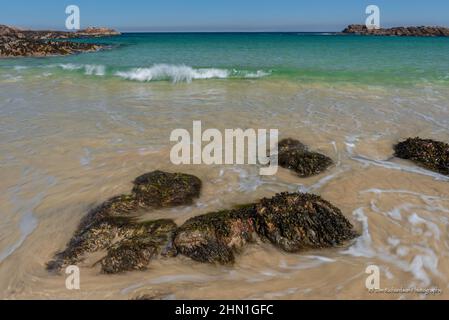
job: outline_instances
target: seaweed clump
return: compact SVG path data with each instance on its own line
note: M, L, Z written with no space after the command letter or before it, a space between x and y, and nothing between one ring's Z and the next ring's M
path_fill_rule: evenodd
M234 262L236 254L241 253L245 245L256 241L259 237L288 252L298 252L304 250L333 247L341 245L357 236L351 224L344 216L339 209L317 195L298 193L280 193L269 199L262 199L258 204L242 206L233 210L210 213L190 219L176 231L174 245L178 253L189 257L196 261L209 263L230 264Z
M106 274L113 274L136 270L145 270L153 258L160 255L167 256L174 255L172 244L172 236L177 226L172 220L164 219L152 221L136 224L131 236L115 244L109 248L106 256L100 261L102 272Z
M201 180L195 176L181 173L175 173L173 174L160 171L155 171L143 175L135 179L134 184L133 193L140 204L146 207L152 207L156 208L177 206L184 205L188 205L192 203L194 199L199 197L202 184Z
M403 159L410 160L422 167L444 175L449 175L449 144L428 139L422 139L418 137L416 138L411 138L399 143L394 146L395 156Z
M246 243L255 241L254 206L248 206L237 209L210 213L192 218L187 221L177 230L174 241L174 245L178 253L189 257L196 261L203 262L225 264L230 264L234 262L235 258L235 253L239 253Z
M317 195L298 193L281 193L270 199L262 199L256 206L256 229L258 234L264 238L268 239L274 245L288 252L296 252L307 249L326 248L340 245L349 240L354 238L358 235L353 231L353 227L350 222L346 219L339 209Z
M278 145L278 153L279 165L284 168L294 170L299 176L304 178L319 174L324 171L334 163L331 158L319 153L309 151L307 147L299 141L289 138L281 141Z
M191 204L194 198L199 197L201 186L201 180L194 176L180 173L168 173L160 171L156 171L138 177L134 182L134 187L131 194L118 196L108 200L88 213L82 220L77 230L64 251L56 254L52 261L47 264L47 269L51 271L57 271L66 266L76 264L84 260L86 254L109 248L118 241L126 239L136 239L137 235L142 234L145 224L137 223L135 217L139 210L185 205ZM147 235L151 239L148 243L154 240L150 231ZM113 249L119 250L116 244Z

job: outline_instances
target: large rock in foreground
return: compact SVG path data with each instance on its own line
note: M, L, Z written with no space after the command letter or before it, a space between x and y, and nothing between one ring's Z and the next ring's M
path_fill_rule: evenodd
M196 261L213 263L226 264L233 263L235 259L235 254L240 252L246 243L255 241L254 210L254 206L249 206L238 209L211 213L191 218L178 229L174 241L174 245L178 253L189 257Z
M250 204L234 209L211 213L191 218L179 227L171 220L164 219L154 221L138 222L137 215L141 209L154 209L189 204L198 196L201 188L201 181L194 176L184 174L156 171L138 177L134 182L134 187L131 194L118 196L107 201L93 210L85 217L64 251L55 255L54 259L48 263L47 268L52 271L58 271L65 266L77 264L85 259L88 254L100 251L106 251L106 255L99 260L103 274L112 274L135 270L145 270L154 258L181 254L199 262L223 264L233 264L236 255L241 253L246 245L261 238L288 252L299 252L303 250L338 246L356 236L352 226L339 210L328 202L315 195L298 193L281 193L270 199L263 199L256 204ZM297 142L291 141L280 148L301 148Z
M142 234L147 234L150 238L150 242L154 241L154 236L145 229L147 223L137 223L135 218L140 211L191 204L195 198L199 197L201 189L201 180L194 176L180 173L170 173L159 171L155 171L138 177L134 182L134 187L131 194L118 196L107 201L90 211L82 220L77 230L64 251L56 254L53 260L46 265L48 270L57 271L66 266L79 263L84 260L87 254L106 249L113 245L118 240L135 239ZM121 248L116 246L115 250L116 254L111 254L111 262L114 257L125 249L126 245ZM111 267L119 270L121 262L118 267ZM105 267L104 272L110 272Z
M298 252L303 250L332 247L340 245L349 240L353 239L357 236L351 224L343 215L340 210L320 197L312 194L292 193L281 193L270 199L263 199L256 206L256 217L257 233L268 240L275 245L288 252Z
M134 187L132 191L138 201L145 206L158 208L163 207L167 207L191 204L195 198L199 197L202 185L201 180L194 176L185 174L177 173L172 174L160 171L156 171L138 177L134 182Z
M258 204L245 206L239 209L212 213L192 218L178 229L174 241L174 245L178 253L189 257L196 261L212 263L229 264L234 262L236 254L240 253L246 244L256 241L258 237L266 239L276 246L288 252L299 252L304 250L335 247L341 245L357 236L351 224L344 216L339 209L316 195L297 193L281 193L270 199L262 199Z
M350 25L341 32L344 34L369 35L384 36L403 36L436 37L449 37L449 28L443 27L422 26L414 27L397 27L386 29L369 29L364 25L360 25L354 24Z
M419 165L425 168L444 175L449 175L449 144L428 139L414 138L410 138L405 141L401 142L394 146L395 156L403 159L410 160Z
M146 222L138 224L124 240L118 242L109 248L106 257L101 260L101 268L103 273L110 274L122 273L127 271L140 270L145 270L154 258L160 256L174 255L172 244L173 234L178 226L172 221L173 220L159 220Z
M309 151L307 147L298 140L290 139L286 139L279 142L278 149L278 160L281 167L293 170L301 177L308 177L319 174L324 171L334 163L331 158L319 153Z

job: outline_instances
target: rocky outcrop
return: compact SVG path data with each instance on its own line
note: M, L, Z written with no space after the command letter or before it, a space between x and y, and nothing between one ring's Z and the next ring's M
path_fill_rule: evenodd
M333 160L328 157L319 153L309 151L307 147L299 141L290 138L281 141L278 145L278 160L281 167L293 170L301 177L308 177L319 174L324 171L333 164Z
M57 271L66 266L76 264L84 260L87 254L106 249L111 249L109 261L117 261L120 253L130 249L126 242L124 242L122 248L117 242L126 241L136 241L140 244L133 249L136 250L146 244L152 252L163 245L159 240L160 236L160 229L154 229L154 222L137 222L136 218L140 211L191 204L195 198L199 197L201 189L201 180L194 176L178 173L170 173L159 171L155 171L137 178L134 182L134 187L131 194L116 196L90 211L82 220L77 230L64 251L56 254L53 260L47 264L47 269ZM104 272L118 271L117 265L127 265L121 260L112 268L103 267ZM174 223L165 221L164 227L173 227Z
M143 206L157 208L178 206L191 204L196 197L198 199L202 185L201 180L194 176L180 173L171 174L160 171L155 171L136 178L134 182L134 187L132 191L137 201Z
M18 28L12 27L13 26L0 25L0 36L3 36L16 34L20 34L22 30Z
M106 28L88 27L88 28L80 30L76 32L75 33L74 37L97 37L116 36L122 34L112 29Z
M211 213L191 218L178 229L174 241L174 245L178 253L189 257L196 261L203 262L225 264L233 263L235 259L235 254L241 251L244 245L255 240L255 215L254 206L250 206L237 209Z
M78 38L92 38L103 37L116 36L121 34L121 33L109 28L102 28L90 27L76 31L71 32L67 31L39 30L25 30L18 28L4 25L0 25L0 36L6 35L17 38L25 38L31 40L71 39Z
M40 31L24 30L4 25L0 25L0 57L37 57L63 55L75 54L75 53L96 51L104 47L96 44L64 41L59 41L65 39L103 37L108 36L118 35L119 33L113 30L104 28L90 28L74 32L46 31Z
M449 175L449 144L428 139L422 139L418 137L416 138L410 138L394 146L395 156L403 159L410 160L422 167L444 175Z
M341 32L344 34L371 35L382 36L404 36L427 37L449 37L449 28L443 27L424 26L412 27L397 27L385 29L369 29L364 25L358 25L354 24L350 25Z
M299 252L310 249L327 248L341 245L357 236L351 224L335 206L315 195L299 193L280 193L269 199L262 199L258 203L245 205L232 209L209 213L191 218L178 227L173 220L138 221L139 213L143 210L148 210L192 204L193 200L199 197L202 184L199 178L187 174L156 171L142 175L134 180L134 185L131 194L116 196L90 211L82 220L77 230L64 251L58 253L47 265L48 271L58 271L64 267L82 262L90 254L96 252L107 252L98 262L101 266L101 273L113 274L136 270L145 270L154 258L182 255L202 263L231 264L235 261L235 257L243 251L246 245L258 241L266 241L287 252ZM307 150L299 141L289 140L280 144L280 152L293 148Z
M31 40L19 38L14 38L7 36L0 36L0 57L33 57L56 56L67 55L84 52L91 52L100 50L102 46L94 44L60 41L47 41Z
M257 204L243 206L237 209L211 213L195 217L189 220L177 230L173 244L178 253L189 257L196 261L210 263L229 264L234 262L236 254L241 252L246 244L254 242L258 239L266 240L274 245L287 252L298 252L310 249L328 248L341 245L357 236L351 224L344 216L339 209L317 195L298 193L281 193L270 199L263 199Z
M109 274L113 274L136 270L145 270L153 259L158 256L167 256L174 255L172 244L173 234L178 226L172 220L168 220L161 220L153 221L137 224L133 230L132 235L125 238L125 240L120 241L108 248L107 255L101 261L101 269L103 273Z
M309 249L326 248L340 245L349 240L353 239L357 236L351 224L337 208L317 195L298 193L281 193L270 199L263 199L255 206L256 214L256 231L262 237L269 240L274 245L288 252L297 252Z

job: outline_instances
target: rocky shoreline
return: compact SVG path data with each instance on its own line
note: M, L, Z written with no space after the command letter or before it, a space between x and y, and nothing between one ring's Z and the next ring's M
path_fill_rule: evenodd
M310 249L328 248L342 245L358 236L351 224L338 208L316 195L300 193L280 193L271 198L229 209L193 217L180 226L170 219L138 222L138 212L193 204L194 200L200 197L202 183L200 179L189 174L154 171L136 178L131 193L117 196L90 211L82 220L77 230L64 251L59 253L46 265L49 271L58 271L67 266L83 262L88 255L106 249L106 255L97 262L101 267L101 273L112 274L136 270L145 270L153 259L160 257L186 256L197 262L219 264L232 264L247 244L263 241L268 242L286 252L294 253ZM318 174L332 165L333 161L325 155L310 151L299 140L285 139L279 143L279 155L282 166L295 172L302 178Z
M162 219L151 221L139 221L139 212L186 205L190 205L201 195L202 183L200 179L190 174L155 171L142 175L134 180L134 186L130 193L114 197L89 212L82 220L77 230L64 251L57 253L47 265L47 271L58 272L66 266L82 263L91 254L98 252L106 252L104 256L92 266L100 265L102 274L114 274L147 269L153 259L184 256L201 263L221 264L230 265L249 243L266 242L288 253L297 253L312 249L331 248L344 245L358 236L352 225L338 208L317 195L302 193L279 193L270 198L265 198L253 203L193 217L180 226L170 219ZM410 138L393 146L396 157L412 161L425 168L449 176L449 144L428 139ZM296 172L300 177L310 176L324 171L332 164L332 160L324 155L309 151L299 140L286 139L279 142L279 156L285 159L284 167Z
M367 35L384 36L401 36L424 37L449 37L449 28L436 26L428 26L406 27L397 27L385 29L369 29L364 25L352 24L345 28L341 34Z
M4 25L0 25L0 58L19 57L38 57L68 55L77 53L97 51L104 48L102 45L96 44L67 41L69 39L98 38L118 35L121 34L111 29L103 28L89 28L75 32L51 31L42 31L24 30Z

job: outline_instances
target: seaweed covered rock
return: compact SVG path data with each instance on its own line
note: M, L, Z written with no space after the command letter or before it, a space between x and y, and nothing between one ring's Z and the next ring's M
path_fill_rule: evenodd
M309 151L307 147L299 141L290 138L280 141L278 147L278 160L281 167L293 170L301 177L309 177L321 173L334 163L331 158L319 153Z
M202 184L200 179L191 175L180 173L170 173L159 171L155 171L143 175L135 179L132 194L113 197L89 212L82 220L79 229L82 231L90 225L106 217L121 216L126 216L134 214L143 209L155 209L163 207L169 207L181 205L188 205L192 203L194 199L199 197Z
M298 140L292 139L293 138L288 138L283 140L278 143L278 149L279 153L288 152L286 151L295 150L307 151L307 147L302 143Z
M101 268L103 273L112 274L135 270L145 270L153 258L160 255L174 255L172 244L172 238L177 226L172 220L161 220L151 221L137 224L132 231L132 235L124 240L117 243L109 248L106 257L101 260Z
M160 171L156 171L138 177L134 182L134 187L131 194L118 196L110 199L92 210L83 218L77 230L64 251L56 254L53 260L47 264L47 269L51 271L57 271L66 266L79 263L85 258L86 254L106 249L113 245L118 240L134 238L138 235L144 233L144 224L135 222L135 217L139 210L191 204L194 198L199 197L201 186L201 180L194 176L180 173L168 173ZM116 246L116 252L124 249L125 245L121 249Z
M145 206L158 208L161 207L167 207L192 204L194 198L198 198L199 197L202 184L200 179L192 175L177 173L168 173L160 171L155 171L143 175L137 178L134 183L133 193L138 201Z
M351 224L343 215L340 210L320 197L312 194L292 193L281 193L270 199L263 199L256 206L256 229L258 234L277 246L288 252L297 252L306 249L324 248L339 245L345 242L356 237L356 235Z
M115 217L125 217L137 212L141 207L136 199L134 195L121 195L112 198L106 201L102 204L90 211L81 221L76 234L82 233L91 226L96 223L106 218Z
M136 212L140 208L139 204L134 195L121 195L110 199L92 210L82 219L74 235L67 245L65 250L56 254L52 261L47 264L47 269L51 271L57 271L66 266L77 264L83 260L86 254L102 250L110 246L117 237L125 236L134 220L131 215Z
M196 261L203 262L226 264L234 263L235 253L240 252L244 245L255 240L254 210L254 206L247 206L237 209L211 213L191 218L178 229L174 241L174 245L178 253L189 257Z
M93 220L85 227L78 229L75 234L69 242L65 250L55 255L54 259L47 264L47 269L50 271L57 271L69 265L74 265L82 261L88 253L91 253L108 248L112 244L115 239L124 238L130 233L132 233L133 225L132 219L129 217L119 217L107 216L100 219Z
M410 160L419 165L425 168L439 173L445 175L449 175L449 144L428 139L422 139L418 137L416 138L410 138L405 141L401 142L394 146L395 156L403 159Z

